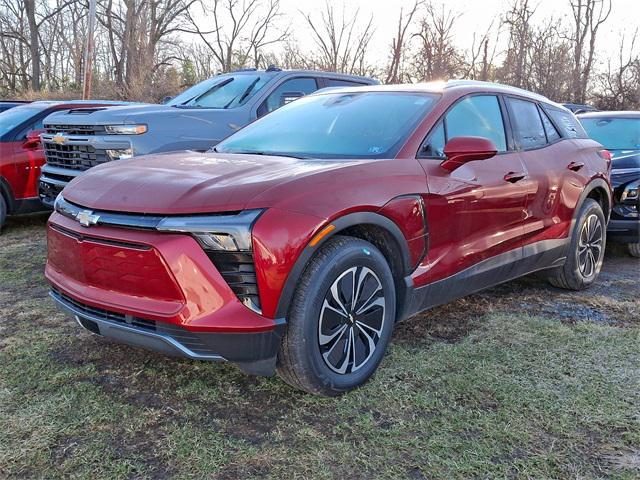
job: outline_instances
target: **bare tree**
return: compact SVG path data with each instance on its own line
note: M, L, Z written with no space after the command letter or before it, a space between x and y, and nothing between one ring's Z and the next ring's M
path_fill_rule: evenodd
M572 100L578 103L585 103L588 85L592 69L596 47L596 39L599 28L607 19L611 12L612 5L611 0L570 0L574 23L574 27L571 37L573 48L573 77L571 93Z
M474 80L486 81L490 80L493 75L493 66L498 43L496 38L492 41L494 46L490 47L494 24L493 20L483 34L479 36L474 31L472 44L467 53L466 68L464 77Z
M408 78L407 74L403 71L403 67L407 48L407 30L411 25L414 17L419 8L424 4L424 0L416 0L413 6L406 15L401 7L398 22L396 36L392 39L391 48L390 62L386 69L385 80L385 84L401 83Z
M301 12L311 30L314 41L319 50L319 54L310 58L315 67L323 70L362 75L371 75L374 69L368 62L367 54L369 44L374 32L372 15L362 23L362 28L358 29L357 25L361 10L357 9L351 17L346 16L344 4L340 15L336 14L333 5L327 0L318 20L309 14L305 14Z
M235 68L242 68L250 62L255 68L260 64L262 52L268 46L284 41L290 33L288 27L279 31L275 26L281 17L280 8L280 0L269 0L265 3L261 0L214 0L209 8L204 2L200 3L203 13L212 19L213 25L208 31L202 29L192 13L190 16L191 32L197 34L217 61L221 71L227 72Z
M464 63L461 53L454 44L454 30L459 15L442 5L441 9L437 9L429 3L426 15L420 20L420 32L414 35L421 43L413 58L414 76L420 81L455 78L461 73Z
M640 109L640 56L636 48L636 42L638 38L638 28L627 45L624 35L620 42L616 63L612 64L611 58L607 63L607 70L597 77L598 88L594 96L596 105L600 108L607 110Z

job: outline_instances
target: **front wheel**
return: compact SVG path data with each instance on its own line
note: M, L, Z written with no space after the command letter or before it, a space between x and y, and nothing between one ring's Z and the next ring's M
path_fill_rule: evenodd
M290 385L317 395L334 396L352 389L362 384L373 374L383 357L391 336L395 319L396 302L394 280L389 266L381 252L370 243L356 238L337 236L328 241L310 262L303 274L295 293L289 313L287 330L283 337L278 357L277 369L280 377Z
M602 208L599 203L592 199L586 199L579 212L573 230L564 266L553 272L549 278L550 283L557 287L572 290L581 290L589 287L597 278L602 266L606 243L606 223Z

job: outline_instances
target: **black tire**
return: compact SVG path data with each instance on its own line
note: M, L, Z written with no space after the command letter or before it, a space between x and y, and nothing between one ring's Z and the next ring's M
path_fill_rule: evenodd
M631 243L627 245L629 254L634 257L640 257L640 243Z
M0 234L2 231L2 229L6 220L7 212L7 206L5 201L2 195L0 193Z
M555 270L548 278L552 286L570 290L581 290L589 287L597 278L602 266L606 244L606 222L602 208L598 202L592 199L586 199L582 206L576 219L567 253L565 265Z
M395 320L396 300L394 280L389 266L381 252L369 242L352 237L336 236L326 242L308 264L295 291L289 311L287 329L282 339L277 364L277 372L284 381L294 387L316 395L335 396L355 388L368 380L375 371L383 357L390 339ZM354 286L359 286L357 294L343 295L349 291L354 292ZM349 356L349 345L353 345L353 356ZM355 306L350 300L356 298Z

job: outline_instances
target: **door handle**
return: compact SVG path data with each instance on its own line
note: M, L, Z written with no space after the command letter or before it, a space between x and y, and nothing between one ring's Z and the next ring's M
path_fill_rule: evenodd
M575 172L579 171L580 169L584 167L584 163L582 162L571 162L571 163L567 165L567 168Z
M509 172L504 176L504 180L511 183L515 183L525 178L527 173L523 172Z

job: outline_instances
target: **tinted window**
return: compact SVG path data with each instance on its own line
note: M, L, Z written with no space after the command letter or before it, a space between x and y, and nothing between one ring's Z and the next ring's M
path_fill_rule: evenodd
M284 82L272 92L259 108L258 113L258 117L271 112L290 102L302 96L312 93L318 89L317 83L314 78L295 78Z
M586 133L576 118L571 112L554 108L545 105L544 109L549 115L558 127L559 127L561 136L567 138L588 138Z
M538 108L543 124L547 138L548 143L552 143L560 139L561 137L557 130L550 120L544 110Z
M170 101L167 105L178 107L226 109L240 106L245 103L266 84L269 79L267 76L253 75L244 74L246 75L228 76L222 76L202 82L190 88Z
M465 98L454 106L445 117L447 140L462 136L474 136L483 137L492 140L499 151L506 151L506 141L504 125L498 100L496 96L492 96L478 95Z
M27 134L31 131L34 130L39 130L44 129L44 124L43 126L44 118L41 119L29 125L24 129L21 131L17 137L19 139L26 139Z
M304 97L283 107L251 124L217 145L216 151L232 153L257 153L318 158L393 158L417 124L432 107L437 99L437 95L381 92L342 93L321 94Z
M518 146L523 149L527 149L538 148L546 144L546 136L543 124L539 114L536 104L525 100L507 97L506 100L513 118L513 132Z
M335 79L327 78L326 80L325 78L326 86L329 87L354 87L361 86L365 85L365 84L358 82L351 81L339 79Z
M581 121L589 136L611 150L622 149L636 150L640 148L640 118L583 118Z
M446 143L445 133L444 129L443 122L439 122L429 137L421 150L420 157L435 157L444 158L444 147Z

